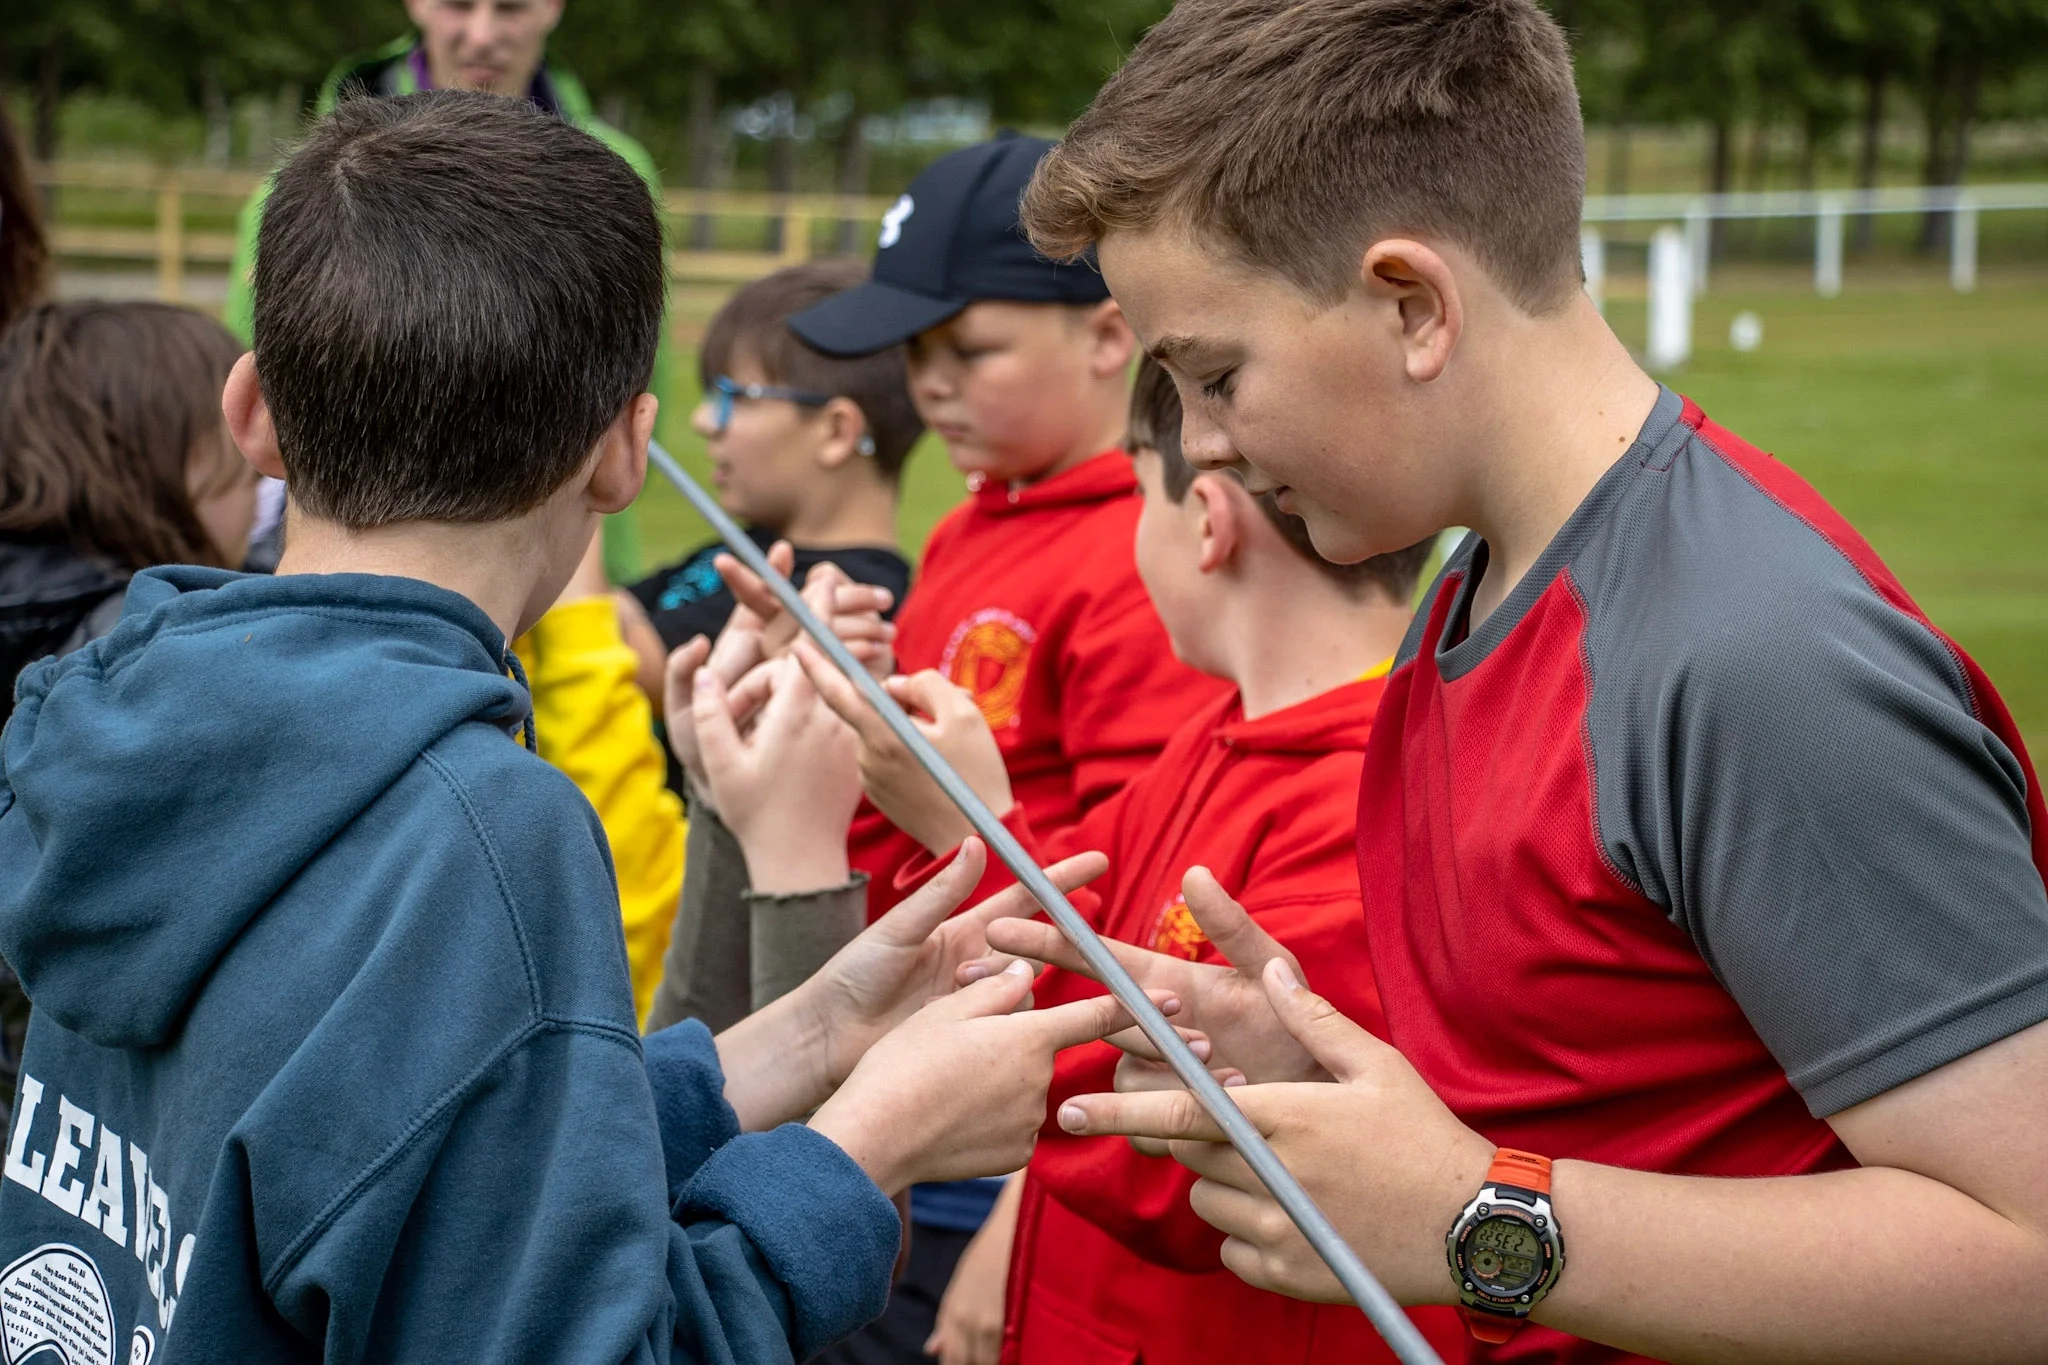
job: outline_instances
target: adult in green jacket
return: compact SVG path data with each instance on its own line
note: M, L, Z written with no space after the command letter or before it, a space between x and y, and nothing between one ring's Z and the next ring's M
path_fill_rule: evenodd
M654 161L639 143L597 117L587 92L570 72L545 60L545 42L561 19L563 0L405 0L415 31L368 55L343 61L322 84L314 115L325 116L342 98L363 95L389 97L432 88L472 89L527 99L604 142L638 172L659 200L662 190ZM257 237L268 186L266 181L244 206L238 218L236 249L222 319L246 344L252 342L252 281ZM635 581L641 572L638 538L630 510L608 520L605 535L605 565L613 582ZM657 356L651 391L666 404L670 359L665 337Z

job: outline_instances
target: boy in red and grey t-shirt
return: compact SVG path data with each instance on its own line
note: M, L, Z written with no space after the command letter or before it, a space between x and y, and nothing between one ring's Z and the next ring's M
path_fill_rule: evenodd
M1238 1102L1401 1301L1462 1306L1478 1359L1592 1362L1635 1359L2048 1360L2048 984L2048 812L2016 728L1980 669L1930 623L1860 537L1796 475L1642 373L1580 288L1576 244L1585 151L1564 35L1532 0L1211 0L1182 5L1151 31L1033 183L1025 219L1055 252L1092 245L1133 327L1190 396L1185 451L1198 467L1237 466L1303 516L1326 555L1355 559L1445 523L1473 526L1400 653L1367 754L1358 829L1366 934L1393 1050L1340 1017L1274 960L1260 979L1271 1012L1176 1017L1209 1033L1219 1060L1292 1038L1338 1082L1245 1086ZM1227 1234L1224 1261L1254 1283L1317 1299L1340 1290L1233 1154L1204 1140L1175 1150L1199 1174L1194 1208ZM1080 1096L1061 1107L1067 1131L1213 1139L1185 1093ZM1203 1000L1188 964L1134 957L1148 982ZM1044 926L1017 925L990 942L1067 959Z
M1132 542L1139 513L1136 480L1120 447L1133 339L1092 264L1055 264L1034 252L1017 227L1018 198L1049 142L1012 135L952 153L923 170L885 217L872 279L790 319L791 330L822 353L850 356L905 345L911 393L920 415L968 478L969 498L934 529L896 622L896 666L906 674L934 668L972 694L995 735L1013 788L1035 827L1051 835L1071 825L1149 763L1183 718L1224 691L1220 684L1177 661L1135 570ZM841 1352L873 1350L913 1361L924 1340L899 1341L913 1317L929 1325L931 1265L938 1246L960 1247L988 1213L995 1181L916 1189L912 1221L929 1235L887 1319ZM867 877L871 918L900 900L899 875L921 845L865 807L849 835L852 866Z

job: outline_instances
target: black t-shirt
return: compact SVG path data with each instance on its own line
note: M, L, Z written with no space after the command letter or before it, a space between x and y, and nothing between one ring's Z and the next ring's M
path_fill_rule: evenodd
M714 560L726 547L716 540L628 588L646 610L665 647L672 650L700 634L715 638L735 606L735 600L714 568ZM895 599L887 615L892 618L907 592L911 576L910 564L895 549L876 546L813 548L796 546L794 580L800 585L812 565L833 562L854 581L888 589ZM774 532L754 527L748 535L765 550L778 538Z

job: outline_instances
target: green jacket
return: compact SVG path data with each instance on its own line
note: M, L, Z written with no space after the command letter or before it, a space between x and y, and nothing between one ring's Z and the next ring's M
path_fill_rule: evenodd
M589 96L572 72L545 62L540 70L548 92L565 121L595 137L619 155L647 182L659 205L662 197L661 180L653 159L638 142L597 117ZM376 95L412 94L419 88L408 58L418 39L409 34L368 55L346 60L332 71L320 90L314 111L317 118L334 109L345 87L357 86ZM223 323L247 345L253 342L253 272L258 232L270 184L267 179L244 205L238 216L235 251L223 309ZM633 582L641 573L637 528L629 512L606 521L606 566L614 582ZM671 367L666 324L649 389L666 407Z

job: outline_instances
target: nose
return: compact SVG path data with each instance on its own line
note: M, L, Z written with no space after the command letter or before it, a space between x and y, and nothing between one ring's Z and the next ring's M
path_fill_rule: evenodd
M499 37L501 27L496 5L485 0L472 6L463 25L462 36L464 45L471 49L489 49Z
M722 434L717 424L717 416L714 404L707 400L698 404L692 412L691 423L693 430L708 441Z
M1190 405L1183 408L1181 440L1183 455L1189 464L1200 470L1223 470L1237 463L1238 457L1234 444L1220 426L1200 415L1200 408Z

